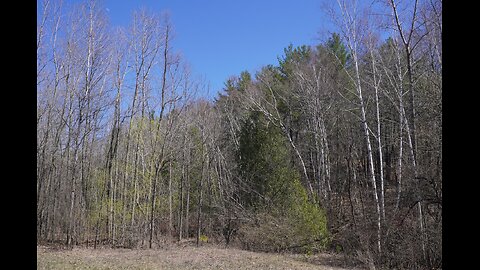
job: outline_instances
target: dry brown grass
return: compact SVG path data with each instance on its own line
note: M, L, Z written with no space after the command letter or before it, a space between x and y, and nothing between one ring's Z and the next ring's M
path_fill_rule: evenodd
M197 248L193 246L172 246L160 249L137 250L104 248L96 249L76 248L72 250L55 249L43 246L37 246L37 269L173 269L288 269L354 269L352 268L341 268L342 260L336 256L325 254L320 254L307 257L303 255L259 253L230 248L208 245Z

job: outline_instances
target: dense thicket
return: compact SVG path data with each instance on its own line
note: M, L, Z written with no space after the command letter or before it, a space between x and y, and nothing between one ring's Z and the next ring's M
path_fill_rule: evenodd
M253 220L241 227L239 240L243 243L244 247L267 251L274 250L322 248L329 241L326 225L325 215L319 206L308 199L306 191L301 185L299 175L293 166L289 153L286 140L279 128L271 124L260 111L252 111L246 119L240 131L239 148L237 156L238 174L245 184L245 188L239 190L238 196L240 203L253 215Z
M195 238L197 245L207 241L235 244L251 250L309 252L327 249L356 257L371 267L406 268L439 268L442 261L442 98L441 1L411 1L400 5L395 1L375 2L376 12L387 14L378 24L360 16L361 9L340 0L330 12L340 31L318 46L287 47L276 65L267 65L253 75L246 71L227 80L222 93L212 102L197 96L204 86L192 77L185 62L171 49L172 27L167 14L158 15L142 10L134 12L128 28L111 28L105 14L94 0L69 7L56 1L46 0L39 3L37 48L37 241L60 242L69 247L84 245L95 248L101 244L116 247L156 247L170 241ZM379 38L387 32L388 38Z

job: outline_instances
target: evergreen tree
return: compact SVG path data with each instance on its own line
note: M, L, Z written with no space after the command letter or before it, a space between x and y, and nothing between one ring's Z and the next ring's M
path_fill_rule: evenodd
M300 176L292 165L286 140L280 129L268 121L262 113L257 111L252 111L245 122L241 133L238 159L240 174L249 188L240 192L241 201L259 217L259 224L248 224L244 230L245 237L254 249L267 250L284 250L293 247L304 249L320 248L328 243L328 236L325 213L318 206L309 201L306 191L300 182Z

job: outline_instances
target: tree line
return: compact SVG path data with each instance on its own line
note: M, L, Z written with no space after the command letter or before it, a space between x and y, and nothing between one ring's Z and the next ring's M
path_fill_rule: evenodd
M114 27L109 24L107 14L95 0L69 6L61 1L45 0L38 3L37 45L37 242L59 242L71 249L74 245L151 248L173 241L193 240L199 245L206 241L237 245L245 249L264 251L312 252L330 250L358 258L370 267L423 268L441 268L442 222L442 1L381 1L365 8L355 1L339 1L326 8L338 30L316 46L288 46L276 64L266 65L253 75L245 71L226 80L223 90L213 101L200 97L206 85L192 75L185 60L172 49L173 27L167 13L155 14L143 9L134 12L129 27ZM367 14L373 10L385 15L376 21Z

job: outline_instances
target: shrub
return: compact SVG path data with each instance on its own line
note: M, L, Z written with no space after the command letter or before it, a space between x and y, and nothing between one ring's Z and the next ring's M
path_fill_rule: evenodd
M256 251L273 251L277 252L282 251L289 251L307 253L318 251L323 249L328 245L330 238L327 229L325 212L318 206L310 202L304 189L297 179L292 186L293 188L288 200L286 200L283 208L272 208L257 212L254 220L246 223L241 226L239 232L239 238L244 248Z
M199 237L199 241L203 243L208 243L208 237L205 235L200 235Z

